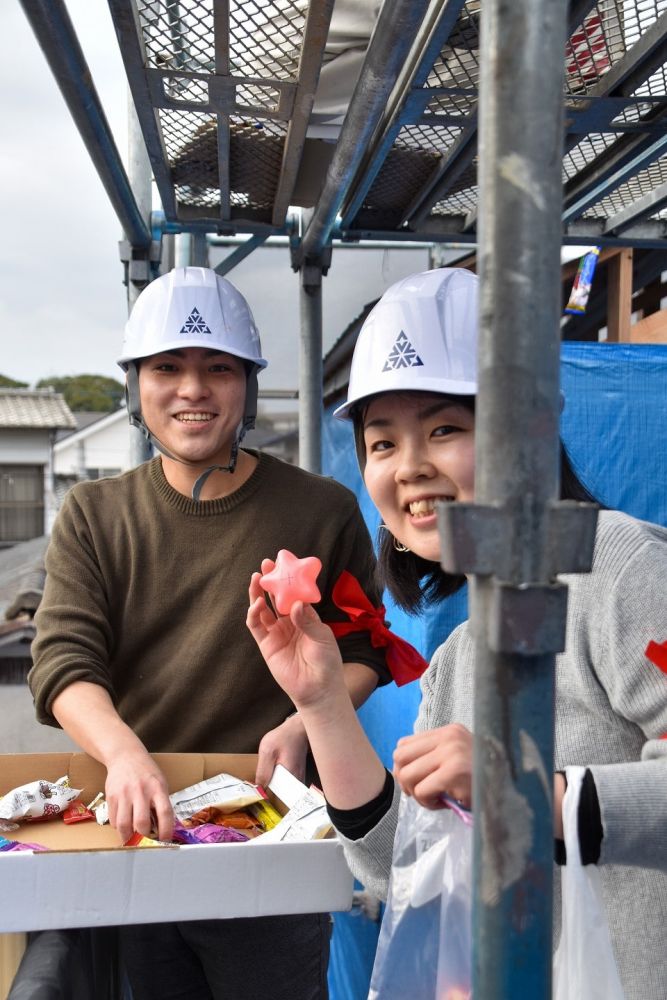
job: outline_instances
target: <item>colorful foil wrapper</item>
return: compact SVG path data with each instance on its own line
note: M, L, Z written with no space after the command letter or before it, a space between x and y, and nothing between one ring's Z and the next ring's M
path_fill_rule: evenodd
M38 844L20 842L6 839L0 835L0 852L4 853L25 851L32 852L45 852L50 849Z
M564 311L568 314L581 315L585 313L600 252L600 246L592 249L581 258L573 284L569 299Z
M135 832L124 843L124 847L159 847L161 848L178 846L169 842L161 841L151 837L148 837L137 832Z
M249 838L239 830L224 826L207 823L191 828L187 828L176 822L173 834L173 840L179 844L197 845L201 844L247 842Z
M71 824L83 821L96 819L94 813L88 808L84 804L81 800L75 800L63 811L63 820L65 824Z

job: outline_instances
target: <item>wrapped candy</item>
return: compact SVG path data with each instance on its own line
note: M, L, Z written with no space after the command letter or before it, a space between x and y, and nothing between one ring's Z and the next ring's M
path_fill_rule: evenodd
M322 567L321 561L316 557L299 558L288 550L282 549L278 552L273 570L259 578L261 587L273 596L277 611L282 615L287 615L296 601L302 601L308 603L318 603L322 598L315 581Z
M173 839L176 843L193 845L202 844L240 842L246 842L249 838L238 830L220 825L206 823L189 829L177 822L173 832Z

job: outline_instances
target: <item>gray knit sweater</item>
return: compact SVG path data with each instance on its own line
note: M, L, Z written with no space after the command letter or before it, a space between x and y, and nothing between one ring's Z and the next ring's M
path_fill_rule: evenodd
M648 640L667 641L667 530L613 511L600 513L592 573L561 578L569 585L566 651L557 658L555 758L557 770L571 764L588 765L594 776L600 804L603 833L600 870L614 946L627 1000L665 1000L667 996L667 677L644 656ZM436 652L422 680L422 701L415 730L435 728L455 721L472 727L474 649L467 623L462 624ZM357 842L343 839L351 869L372 893L386 897L399 795L397 791L392 808L366 836ZM556 872L556 939L559 933L559 876Z

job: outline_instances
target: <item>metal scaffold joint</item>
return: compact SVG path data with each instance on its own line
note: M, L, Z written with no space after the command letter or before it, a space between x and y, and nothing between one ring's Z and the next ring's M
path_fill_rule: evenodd
M161 241L153 240L148 248L133 246L128 240L120 240L119 245L119 254L124 270L123 285L131 284L138 288L143 288L158 275L162 251Z
M598 510L597 505L572 501L551 501L545 505L543 553L538 580L517 580L514 565L514 551L517 544L517 512L506 505L488 505L471 503L437 504L441 547L441 563L446 572L493 577L490 616L486 631L490 649L499 653L515 653L530 656L560 652L564 649L567 587L556 581L557 574L587 572L591 568Z

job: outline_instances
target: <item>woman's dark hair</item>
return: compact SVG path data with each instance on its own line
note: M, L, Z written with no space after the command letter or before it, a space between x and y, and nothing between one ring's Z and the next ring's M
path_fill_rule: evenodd
M380 527L378 540L377 577L379 586L388 590L397 605L410 614L417 614L430 604L437 603L457 592L466 582L465 575L446 573L439 564L423 558L410 551L400 551L395 548L393 535L387 530ZM592 503L604 508L578 477L561 439L560 444L560 499ZM363 428L363 417L366 407L352 412L356 450L362 470L365 464L365 450ZM475 396L455 396L451 401L457 405L466 407L475 413Z

